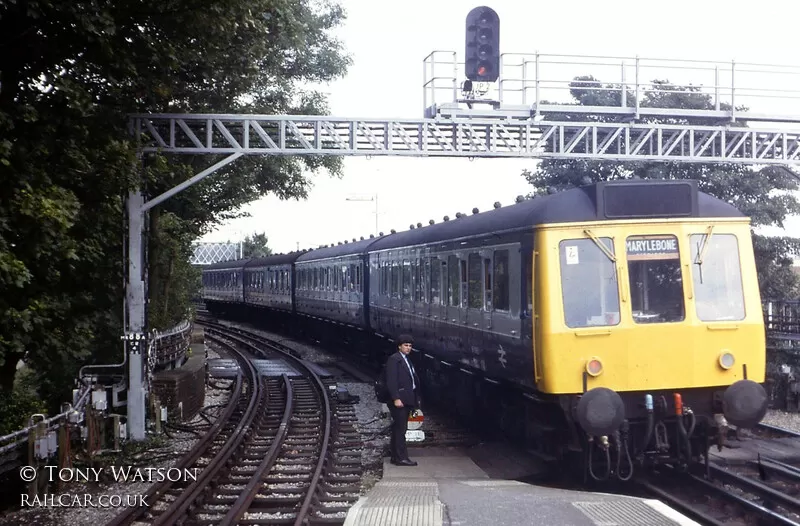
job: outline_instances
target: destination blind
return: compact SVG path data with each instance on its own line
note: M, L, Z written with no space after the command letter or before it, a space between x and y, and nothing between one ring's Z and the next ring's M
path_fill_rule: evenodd
M643 236L629 237L626 242L628 261L647 260L658 260L679 259L679 254L677 242L677 238L673 236L660 236Z

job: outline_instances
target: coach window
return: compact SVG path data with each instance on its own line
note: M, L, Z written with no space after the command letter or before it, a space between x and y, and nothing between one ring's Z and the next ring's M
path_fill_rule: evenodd
M738 242L736 236L731 234L715 234L710 230L705 234L695 234L690 237L692 261L692 276L695 295L696 311L698 318L702 321L742 320L745 316L744 296L742 282Z
M398 261L391 261L391 297L400 299L401 283L401 269L400 265Z
M614 253L612 238L585 238L560 241L559 247L562 293L566 326L573 328L617 325L620 320L620 308L616 270L613 259Z
M507 249L494 251L493 264L493 275L494 281L492 289L492 302L494 310L509 311L509 274L508 270L509 260L509 254Z
M482 259L480 254L473 252L468 255L467 265L468 289L468 308L482 309L484 304L483 297L483 278Z
M459 259L460 267L460 283L461 307L465 308L469 305L467 303L468 297L468 275L467 260L463 259Z
M492 311L492 258L484 258L483 274L484 276L484 310L488 311Z
M683 286L677 237L671 235L652 235L648 236L632 236L627 238L626 247L633 319L637 323L661 323L682 321L685 317Z
M401 285L402 299L406 300L411 299L411 293L413 285L411 281L411 265L410 261L403 259L402 262L402 278Z
M437 257L431 257L426 264L430 268L429 293L429 297L431 305L436 305L440 304L440 275L442 266Z
M461 303L460 298L461 298L460 289L461 291L460 282L459 260L457 256L452 255L448 257L448 264L449 284L448 291L449 305L451 306L460 307Z

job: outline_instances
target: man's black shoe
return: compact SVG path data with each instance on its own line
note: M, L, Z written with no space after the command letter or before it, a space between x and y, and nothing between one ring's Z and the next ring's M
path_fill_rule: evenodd
M399 466L417 466L418 464L417 462L409 460L402 460L398 461L392 461L392 464Z

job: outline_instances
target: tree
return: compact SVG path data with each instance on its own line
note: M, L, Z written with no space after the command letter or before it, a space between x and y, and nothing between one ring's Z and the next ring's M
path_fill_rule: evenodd
M268 238L265 233L254 233L244 239L243 246L243 258L247 259L264 257L272 255L272 251L268 246Z
M18 361L23 358L38 374L40 394L54 407L67 396L78 369L83 363L117 361L121 352L125 196L141 176L146 194L155 196L218 159L147 156L142 170L128 135L126 115L131 112L189 112L326 113L325 97L305 87L342 76L350 61L331 32L345 17L340 5L323 0L210 0L201 4L184 0L36 2L0 0L0 185L0 391L10 394ZM149 281L151 326L162 329L184 316L195 278L188 263L191 241L232 216L242 204L270 192L284 198L304 198L308 184L305 173L323 168L334 174L341 172L338 158L245 159L153 210L149 219Z
M543 159L534 171L524 170L522 174L534 187L534 194L543 194L598 181L635 178L650 179L696 179L700 190L730 203L751 218L753 227L764 226L777 226L782 228L787 216L800 214L800 203L794 193L798 190L798 179L782 167L771 166L759 169L743 165L644 161L638 162L619 162L615 161ZM791 269L791 254L800 254L800 238L780 237L767 237L753 233L753 241L762 296L776 298L797 297L799 281ZM694 86L678 86L662 80L655 80L640 102L641 107L700 109L713 109L711 98ZM592 76L576 78L571 84L570 92L576 104L591 106L620 106L622 91L619 85L604 85ZM710 125L710 121L702 119L672 119L652 119L651 122ZM549 118L564 121L582 119L578 115L567 113ZM600 121L619 121L619 117L600 116L594 119ZM627 104L631 107L636 103L628 92ZM736 108L741 112L747 108Z

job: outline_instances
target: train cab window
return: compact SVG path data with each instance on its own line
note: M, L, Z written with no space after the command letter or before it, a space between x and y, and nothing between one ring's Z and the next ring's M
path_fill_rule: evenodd
M593 238L562 240L559 246L562 294L566 326L571 328L618 325L620 321L620 308L617 277L615 265L609 255L614 256L613 242L611 238L596 238L598 245Z
M702 321L743 320L745 313L738 242L736 236L731 234L714 234L710 231L706 234L696 234L691 236L692 275L697 317Z
M483 291L483 263L480 254L473 252L468 255L467 264L467 291L468 300L467 305L469 308L482 309L484 304Z
M447 265L448 269L448 291L449 305L457 307L461 306L460 281L459 260L457 256L451 255L448 259Z
M631 297L631 306L633 318L636 323L661 323L682 321L685 317L683 286L677 237L670 235L653 235L627 237L626 246Z
M509 260L509 253L507 249L494 251L493 262L493 277L494 281L491 288L492 293L491 300L491 304L494 310L509 311L509 274L508 270ZM487 283L487 295L490 286Z

